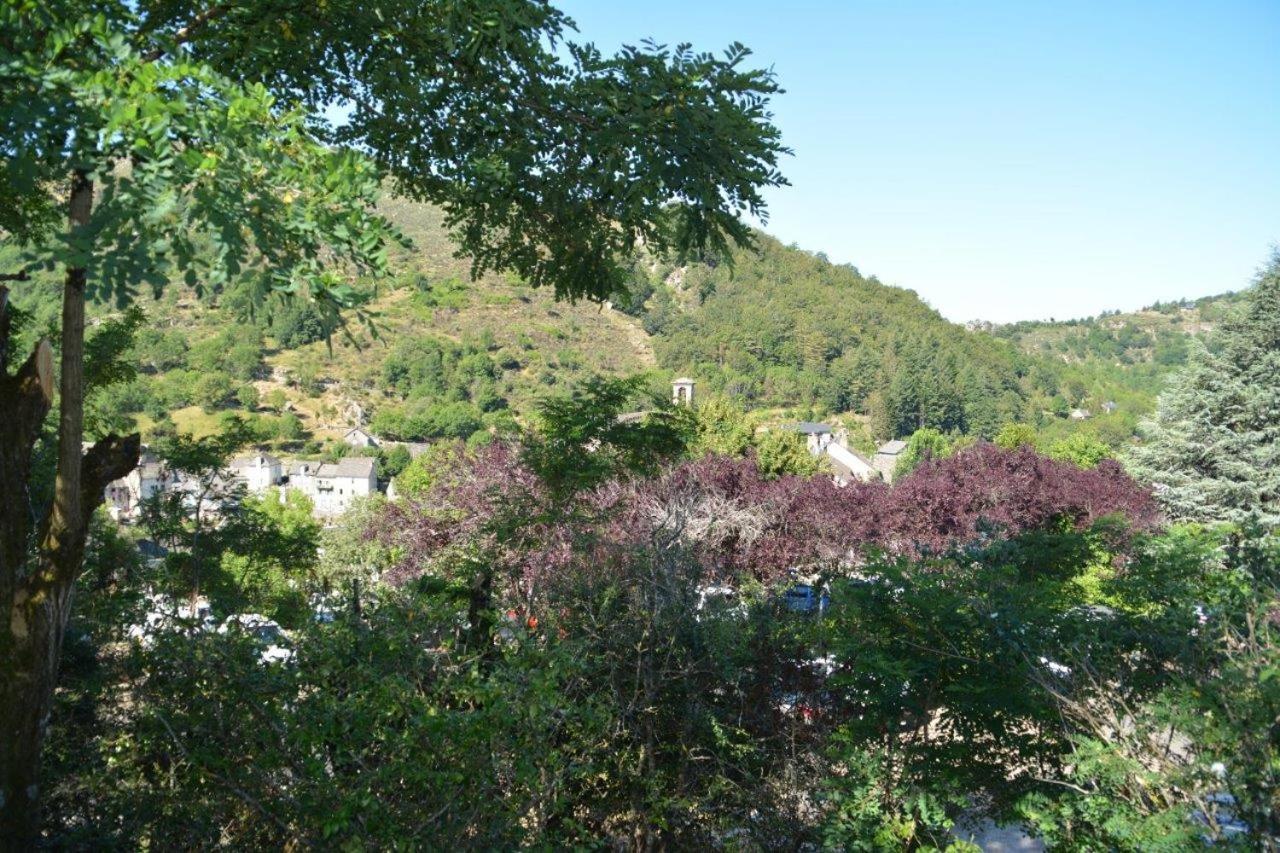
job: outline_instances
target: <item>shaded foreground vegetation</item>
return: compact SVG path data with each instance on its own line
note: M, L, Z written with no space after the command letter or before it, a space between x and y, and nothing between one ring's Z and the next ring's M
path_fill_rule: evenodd
M626 388L600 385L550 406L522 443L435 452L404 500L368 508L325 537L325 556L310 583L333 604L333 622L296 619L293 664L266 667L245 638L176 629L147 649L120 642L144 584L182 588L160 568L119 570L105 554L90 606L77 621L55 727L47 837L57 843L176 846L348 845L709 847L791 849L804 842L842 850L947 847L952 820L971 809L1023 824L1070 849L1177 849L1207 840L1259 844L1272 832L1275 695L1274 606L1280 559L1275 541L1257 532L1163 527L1150 495L1109 462L1091 470L985 444L924 464L898 484L837 488L826 477L762 476L754 460L692 453L688 418L674 410L621 426L613 417L627 401ZM814 606L797 606L801 582Z

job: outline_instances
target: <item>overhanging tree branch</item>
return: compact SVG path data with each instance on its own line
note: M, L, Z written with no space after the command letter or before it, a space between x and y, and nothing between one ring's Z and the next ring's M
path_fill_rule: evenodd
M225 15L234 8L233 4L227 3L214 5L199 13L185 26L176 31L171 38L172 44L168 47L157 47L142 56L145 62L155 62L164 57L171 48L179 46L189 41L202 29L210 23Z

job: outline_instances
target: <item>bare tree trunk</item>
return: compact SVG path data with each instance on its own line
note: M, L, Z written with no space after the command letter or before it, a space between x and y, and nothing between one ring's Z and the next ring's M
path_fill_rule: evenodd
M72 587L83 563L89 516L102 501L104 486L136 467L140 448L137 434L122 439L111 434L83 453L85 267L67 269L63 296L57 474L53 504L37 526L29 492L33 449L53 401L52 348L43 340L12 378L0 370L0 495L0 850L23 849L34 843L38 829L40 755L50 713L63 638L70 613ZM73 177L68 213L69 225L73 231L88 224L93 202L93 183L79 170ZM10 347L7 294L0 292L0 354Z

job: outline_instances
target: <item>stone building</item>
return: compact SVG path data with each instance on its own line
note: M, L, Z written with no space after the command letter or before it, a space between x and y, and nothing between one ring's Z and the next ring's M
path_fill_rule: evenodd
M232 460L230 466L232 475L245 483L247 490L254 493L262 493L274 486L281 484L284 478L284 468L281 460L269 453L259 452L250 455L238 457Z
M872 463L875 469L886 482L891 482L899 459L908 444L904 441L895 439L884 443L878 448Z
M692 406L694 401L695 380L685 377L674 379L672 386L672 403L679 405Z
M315 516L322 518L330 518L343 514L357 498L370 495L377 491L376 461L369 457L346 457L334 463L297 462L292 465L289 471L288 487L297 489L308 496L313 502Z

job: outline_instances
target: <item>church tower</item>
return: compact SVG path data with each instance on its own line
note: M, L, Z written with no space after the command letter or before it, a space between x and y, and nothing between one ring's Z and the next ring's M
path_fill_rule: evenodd
M694 397L695 381L690 378L676 378L672 384L672 402L676 405L692 406Z

